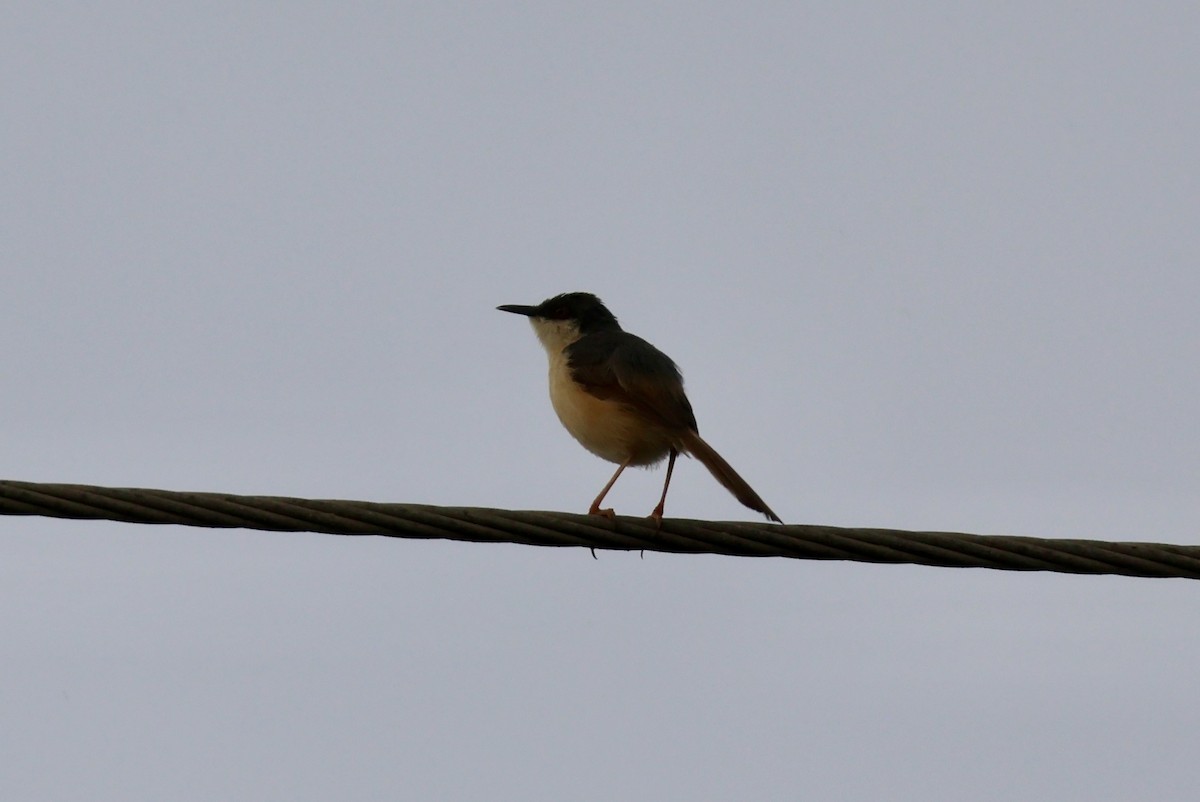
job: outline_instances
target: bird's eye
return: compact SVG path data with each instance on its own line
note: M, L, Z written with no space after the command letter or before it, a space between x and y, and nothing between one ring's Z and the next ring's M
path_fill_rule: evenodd
M552 316L556 319L566 319L570 316L569 311L565 305L559 305L553 309Z

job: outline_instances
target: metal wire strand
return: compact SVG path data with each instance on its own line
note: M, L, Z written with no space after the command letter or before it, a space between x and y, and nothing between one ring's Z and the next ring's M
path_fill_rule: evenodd
M324 500L40 483L0 480L0 514L107 520L136 523L398 537L602 549L850 561L1145 577L1200 578L1200 546L1056 539L802 525L663 519L660 529L647 519L623 517L613 519L569 513L468 508L339 500Z

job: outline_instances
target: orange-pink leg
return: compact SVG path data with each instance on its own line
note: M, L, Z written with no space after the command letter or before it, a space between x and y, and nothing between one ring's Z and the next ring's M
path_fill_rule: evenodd
M614 509L601 509L600 505L607 494L625 468L631 463L627 459L624 463L620 464L616 471L592 503L588 514L595 515L600 515L604 517L611 518L615 517Z
M661 521L663 516L665 500L670 482L673 469L678 453L676 449L672 448L669 453L669 458L663 490L660 500L652 512L649 517L655 521L656 525L661 526Z

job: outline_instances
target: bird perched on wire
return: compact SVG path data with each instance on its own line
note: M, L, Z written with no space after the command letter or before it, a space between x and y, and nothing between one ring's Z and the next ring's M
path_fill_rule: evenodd
M613 510L600 508L603 499L627 466L648 466L669 459L661 498L649 517L660 523L675 461L680 452L696 457L741 503L777 522L782 521L738 473L700 437L692 407L684 391L682 375L673 361L650 343L623 330L615 317L599 299L591 293L577 292L557 295L535 306L503 305L497 309L527 317L549 358L549 393L556 415L570 434L587 450L619 467L592 503L588 513L613 517Z

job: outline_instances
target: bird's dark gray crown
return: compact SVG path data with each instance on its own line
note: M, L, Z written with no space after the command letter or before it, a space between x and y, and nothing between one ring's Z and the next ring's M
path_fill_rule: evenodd
M617 319L596 295L584 292L574 292L557 295L544 301L535 308L535 316L551 320L572 320L577 322L580 331L585 334L597 331L620 329Z

